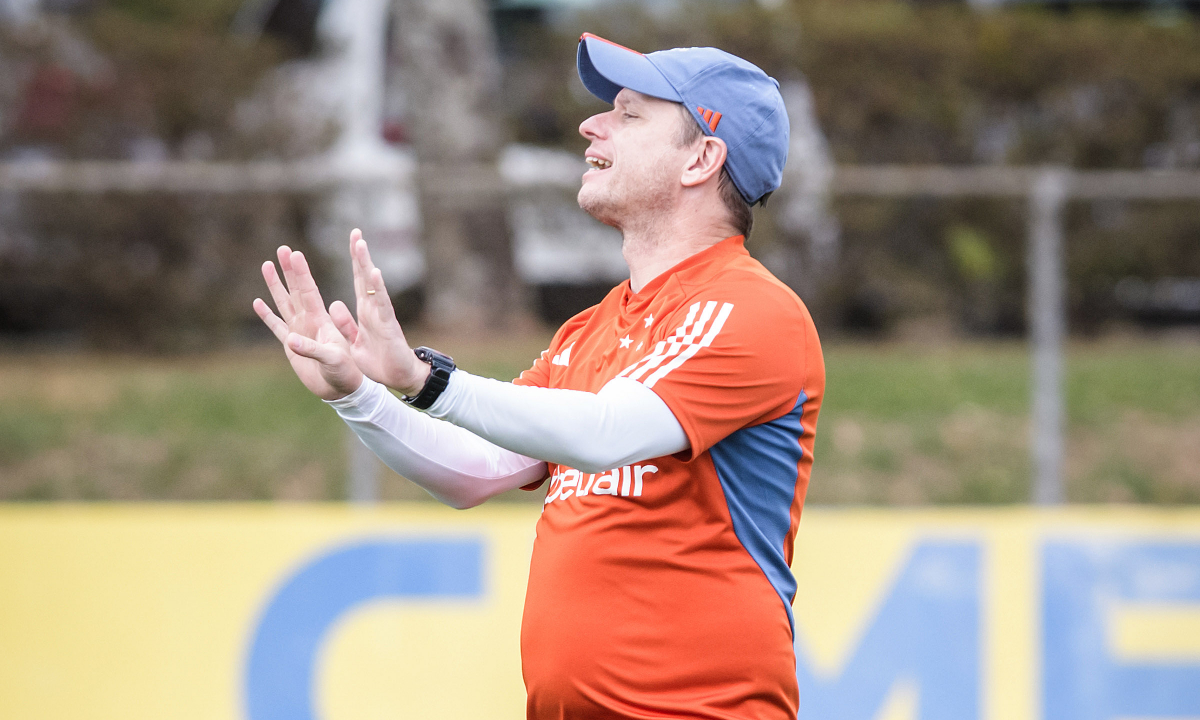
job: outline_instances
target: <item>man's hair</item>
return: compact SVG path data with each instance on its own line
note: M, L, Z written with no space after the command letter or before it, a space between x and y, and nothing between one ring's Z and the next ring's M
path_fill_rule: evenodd
M720 172L719 183L719 191L721 199L729 214L731 224L739 234L748 237L752 229L753 215L751 206L743 197L733 182L727 168L723 165ZM679 147L689 147L704 135L700 126L683 104L677 104L680 112L681 122L677 143Z

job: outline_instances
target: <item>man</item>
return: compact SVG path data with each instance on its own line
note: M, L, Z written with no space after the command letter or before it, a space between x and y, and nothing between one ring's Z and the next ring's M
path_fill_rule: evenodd
M326 312L302 254L279 249L286 290L270 262L263 272L282 319L257 300L254 308L282 342L297 374L311 390L329 402L387 464L448 504L465 508L513 487L535 488L550 479L533 554L521 636L529 718L796 718L798 705L791 607L795 584L788 565L811 466L813 439L825 381L818 335L802 302L744 251L743 236L750 231L752 206L778 187L787 149L787 118L775 81L741 59L711 48L676 49L643 55L585 33L578 48L578 73L589 90L615 106L580 125L590 144L578 203L596 218L621 230L631 279L559 329L547 351L512 384L471 376L434 350L409 348L360 233L351 234L358 318L338 301ZM403 402L382 386L404 393Z

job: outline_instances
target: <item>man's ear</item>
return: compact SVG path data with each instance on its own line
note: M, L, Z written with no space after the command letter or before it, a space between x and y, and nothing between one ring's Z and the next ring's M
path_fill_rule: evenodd
M703 136L696 149L695 153L690 156L681 176L681 184L685 187L695 187L701 185L719 174L727 155L727 147L724 141L712 136Z

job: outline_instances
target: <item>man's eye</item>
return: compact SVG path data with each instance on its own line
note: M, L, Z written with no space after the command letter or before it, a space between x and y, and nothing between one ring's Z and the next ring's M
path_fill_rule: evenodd
M624 114L623 112L623 117L627 119L632 119L637 117L637 116L631 113L625 112Z

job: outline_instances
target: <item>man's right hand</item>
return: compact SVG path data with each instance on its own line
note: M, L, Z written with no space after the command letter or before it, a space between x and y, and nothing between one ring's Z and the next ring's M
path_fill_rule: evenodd
M348 395L361 385L363 375L351 357L348 343L325 307L303 254L282 245L278 250L279 264L287 283L285 288L273 263L267 261L262 268L263 276L281 316L276 316L261 298L253 302L254 310L283 345L289 361L300 380L310 391L325 400L334 400ZM330 310L342 321L354 322L344 304L336 301Z

